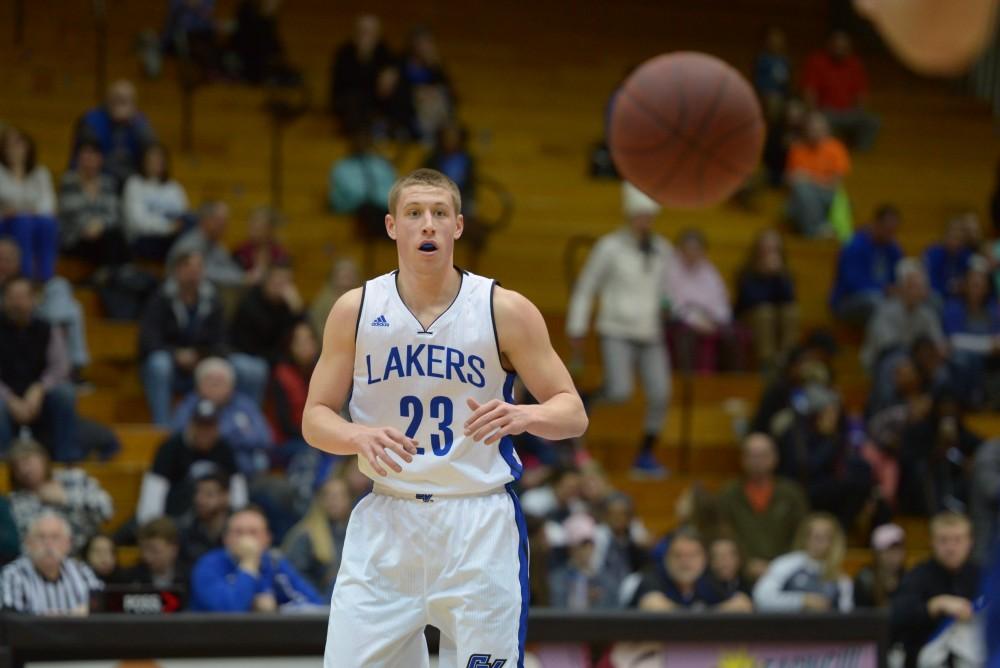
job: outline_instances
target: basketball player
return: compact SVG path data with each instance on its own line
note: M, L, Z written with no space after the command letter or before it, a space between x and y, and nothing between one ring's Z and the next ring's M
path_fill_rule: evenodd
M521 668L528 601L528 548L524 520L511 486L522 470L510 437L525 431L550 440L574 437L584 432L588 419L566 368L553 349L541 313L523 296L454 266L454 245L464 230L458 186L436 170L420 169L397 181L389 195L386 230L397 246L399 268L343 295L333 306L326 324L321 358L312 377L302 430L308 443L328 453L358 456L360 469L375 481L373 492L358 503L351 517L333 597L325 658L325 668L417 668L430 665L423 630L430 623L443 633L439 658L441 668ZM539 404L514 405L510 394L516 373ZM338 415L348 396L352 423Z

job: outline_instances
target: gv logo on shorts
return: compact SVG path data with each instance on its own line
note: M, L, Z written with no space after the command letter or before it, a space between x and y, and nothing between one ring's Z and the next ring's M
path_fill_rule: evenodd
M491 655L485 654L474 654L471 655L467 664L466 668L502 668L506 665L507 661L506 659L497 659L491 662Z

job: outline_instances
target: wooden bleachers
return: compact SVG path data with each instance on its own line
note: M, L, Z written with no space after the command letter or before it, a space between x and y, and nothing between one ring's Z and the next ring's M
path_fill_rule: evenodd
M587 150L601 136L605 99L627 67L664 50L697 49L718 54L747 71L762 27L774 22L787 28L795 57L821 41L825 31L825 10L796 0L730 0L725 3L578 2L570 13L564 3L542 2L517 7L503 3L479 6L450 1L405 5L377 0L364 7L384 17L386 37L398 46L411 26L424 22L433 28L461 99L460 115L471 127L471 145L483 171L503 182L517 203L514 221L501 237L493 239L478 269L532 298L547 316L558 350L567 352L561 326L568 294L559 260L566 240L574 234L601 235L620 222L618 186L586 177ZM915 253L938 234L947 214L962 209L984 210L998 146L987 107L943 83L917 79L876 49L870 56L873 85L872 106L884 117L877 150L857 157L847 184L859 223L879 202L892 201L904 211L903 246ZM261 91L222 82L196 91L193 153L180 152L179 97L171 62L159 81L139 80L132 48L137 31L161 26L164 3L118 0L109 5L109 76L137 79L141 106L173 154L173 170L194 203L211 196L227 199L235 213L229 239L239 240L248 211L268 201L268 127ZM302 68L315 97L315 108L285 132L284 209L291 223L282 233L297 262L297 275L307 297L319 289L335 256L363 257L349 220L324 210L328 169L345 149L324 112L328 64L334 45L349 35L353 9L323 0L300 0L283 6L282 27L291 60ZM0 119L23 127L38 140L40 160L58 177L65 165L73 120L94 101L93 37L87 4L62 0L28 7L24 49L0 40ZM715 485L737 470L732 417L725 400L739 399L752 409L762 384L753 374L695 379L690 471L675 472L681 461L680 385L676 382L663 453L676 475L662 483L634 483L625 475L637 436L641 399L595 411L587 443L617 485L635 496L642 514L658 532L670 526L674 499L693 478ZM125 450L112 465L86 464L115 496L118 520L134 502L140 476L162 434L140 423L148 417L134 364L136 326L102 320L95 294L80 288L95 364L87 371L97 390L79 398L85 416L115 425ZM724 206L704 211L663 213L659 230L671 236L690 224L704 228L711 245L710 254L726 276L733 276L756 232L779 222L782 196L764 191L750 211ZM789 238L788 245L806 327L829 322L826 302L837 244ZM850 346L838 359L838 378L858 397L866 383ZM978 415L972 423L982 434L1000 435L1000 418ZM390 269L394 254L387 243L377 251L377 269ZM584 381L594 387L599 380L594 345ZM0 29L11 25L11 3L0 3ZM420 163L420 150L411 150L402 158L401 169ZM218 2L220 15L231 15L234 0Z

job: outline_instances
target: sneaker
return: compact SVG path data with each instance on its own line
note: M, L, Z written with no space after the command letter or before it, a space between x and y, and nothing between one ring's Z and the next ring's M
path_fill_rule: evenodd
M634 461L631 472L632 477L638 479L661 479L666 477L669 472L667 468L661 465L652 452L641 453Z

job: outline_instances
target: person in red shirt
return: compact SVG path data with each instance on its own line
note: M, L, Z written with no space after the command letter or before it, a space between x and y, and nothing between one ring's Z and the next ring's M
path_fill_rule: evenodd
M830 129L824 114L813 112L807 117L803 140L793 142L789 150L786 162L786 178L789 188L789 197L787 213L797 230L807 237L821 237L833 234L827 219L836 192L850 168L850 159L847 150L839 140L830 136Z
M880 122L878 117L864 108L869 88L868 78L865 66L859 57L854 54L850 36L842 31L836 31L831 34L826 48L818 50L807 59L803 72L802 88L807 101L826 115L834 133L850 146L859 150L867 150L873 145L879 130Z

